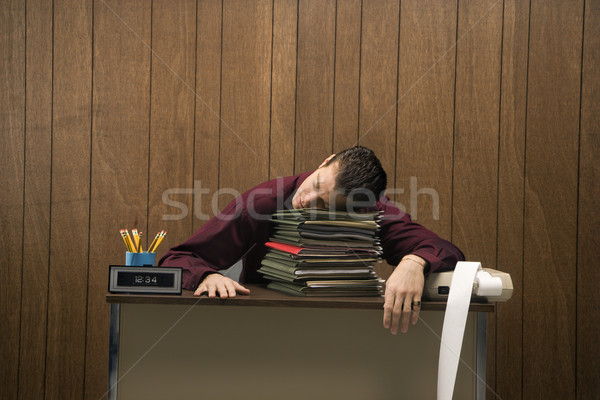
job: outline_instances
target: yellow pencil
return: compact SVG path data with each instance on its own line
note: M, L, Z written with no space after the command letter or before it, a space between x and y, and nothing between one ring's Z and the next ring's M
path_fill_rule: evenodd
M161 232L157 233L157 234L152 242L148 248L148 252L150 253L155 245L159 237Z
M123 229L121 229L120 232L122 238L126 245L128 251L132 251L130 247L129 243L125 234L125 230Z
M127 229L125 229L125 236L127 240L130 253L135 251L134 248L132 240Z
M159 232L158 232L155 238L155 239L150 247L149 246L148 252L154 252L154 248L155 249L158 242L161 236L162 231L161 231Z
M135 252L141 253L140 249L139 251L141 242L140 238L140 234L139 234L137 229L132 229L133 240L134 248Z
M167 233L166 231L162 231L160 236L155 246L154 247L153 252L156 252L157 249L159 245L160 245Z
M143 252L141 239L142 239L143 232L140 231L138 237L138 252L141 253Z
M159 232L157 236L156 242L149 248L148 252L156 252L157 249L160 244L166 235L167 232L163 230L164 231Z

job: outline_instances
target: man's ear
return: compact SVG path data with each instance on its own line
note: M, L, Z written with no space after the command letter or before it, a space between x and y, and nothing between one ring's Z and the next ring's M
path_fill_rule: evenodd
M318 167L320 168L326 165L327 165L327 163L337 154L333 154L331 155L330 155L327 159L322 162L322 164Z

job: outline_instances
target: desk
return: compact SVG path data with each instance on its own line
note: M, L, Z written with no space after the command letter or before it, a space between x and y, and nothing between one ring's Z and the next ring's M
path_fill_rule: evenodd
M293 297L270 290L258 285L248 285L252 294L224 300L194 297L188 290L179 296L107 294L107 300L111 305L111 323L109 381L109 399L217 398L272 399L435 399L438 355L445 302L422 302L421 321L406 334L392 335L382 327L383 299L374 297L314 298ZM493 304L471 304L455 392L455 398L466 399L483 398L485 391L485 333L486 313L495 311Z

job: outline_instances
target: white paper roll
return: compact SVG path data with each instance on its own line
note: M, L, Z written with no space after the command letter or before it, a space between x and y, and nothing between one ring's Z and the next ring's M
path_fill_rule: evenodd
M493 277L490 273L482 270L480 270L476 273L475 280L475 293L477 296L488 297L496 297L501 295L503 286L501 278L497 277Z
M477 273L481 268L480 262L458 262L454 272L448 297L442 332L438 372L437 400L452 400L464 333L470 301L473 290L473 286ZM488 282L484 277L483 282L484 290L488 289Z

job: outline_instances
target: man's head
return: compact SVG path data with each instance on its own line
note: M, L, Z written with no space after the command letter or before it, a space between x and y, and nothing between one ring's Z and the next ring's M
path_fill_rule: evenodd
M387 185L387 176L380 163L373 151L361 146L355 146L342 151L327 158L316 171L311 174L299 187L292 200L293 208L328 208L345 209L348 204L348 200L353 204L360 202L361 204L372 203L380 198Z

